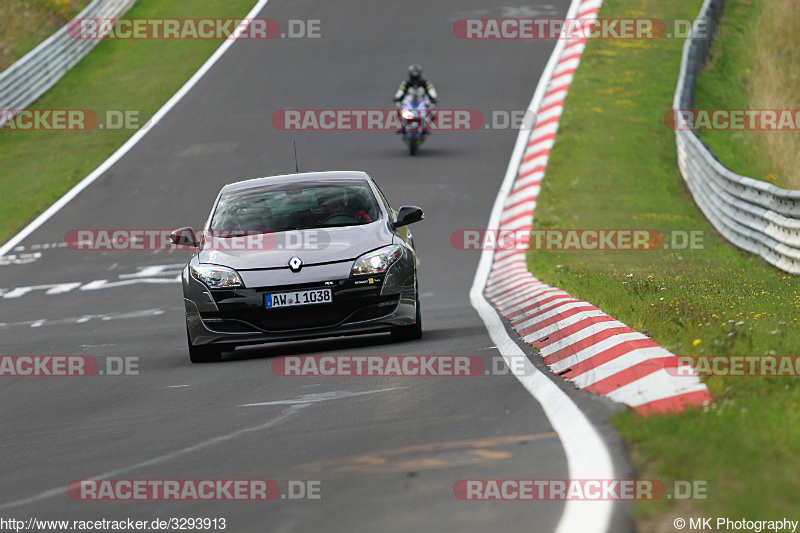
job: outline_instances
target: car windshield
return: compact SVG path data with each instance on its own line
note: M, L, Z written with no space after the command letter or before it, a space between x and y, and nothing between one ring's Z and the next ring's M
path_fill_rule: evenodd
M353 226L371 223L381 218L381 212L371 189L366 181L315 181L305 182L285 183L231 192L222 195L212 218L211 230L221 232L276 232L326 227Z

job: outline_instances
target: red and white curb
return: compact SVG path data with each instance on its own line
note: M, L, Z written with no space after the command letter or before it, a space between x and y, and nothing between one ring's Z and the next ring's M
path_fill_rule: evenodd
M485 294L526 343L535 346L550 369L580 388L600 394L631 407L643 414L681 411L688 405L697 405L714 399L707 388L693 372L667 373L666 368L679 366L677 357L644 335L609 316L593 305L574 298L566 292L540 282L527 269L525 251L519 250L495 251ZM586 38L568 39L560 49L557 61L549 72L549 80L540 82L545 91L531 104L538 118L523 150L516 152L516 173L504 203L499 223L499 230L531 231L538 194L559 125L565 99L586 44ZM578 19L596 18L603 0L585 0L578 9Z

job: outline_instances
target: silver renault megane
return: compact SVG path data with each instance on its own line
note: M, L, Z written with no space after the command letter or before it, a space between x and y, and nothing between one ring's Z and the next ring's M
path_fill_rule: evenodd
M395 341L420 339L422 332L414 239L407 226L424 218L422 209L408 205L394 212L374 181L366 173L352 171L307 173L259 178L226 185L219 193L203 231L196 233L190 228L176 229L171 236L173 244L195 246L195 253L182 274L189 351L191 362L219 361L223 351L250 344L380 332L389 332Z

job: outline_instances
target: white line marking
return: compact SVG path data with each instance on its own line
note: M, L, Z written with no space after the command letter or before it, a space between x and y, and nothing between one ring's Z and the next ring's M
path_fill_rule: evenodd
M23 326L38 327L45 324L49 326L56 325L83 324L94 319L98 319L106 321L154 316L163 315L164 309L149 309L147 310L135 311L120 313L93 315L84 315L80 317L75 317L60 319L41 319L9 323L0 323L0 328L16 326ZM104 344L100 345L81 345L82 347L91 346L99 347L104 346L115 346L115 344Z
M177 283L181 279L167 278L141 278L137 279L129 279L113 282L103 279L93 281L85 284L80 287L80 291L90 291L140 284L168 284Z
M181 279L181 265L158 265L146 267L139 267L138 273L119 275L120 281L109 282L105 279L94 280L88 283L78 282L72 282L38 286L20 287L12 289L0 289L0 296L4 299L16 299L36 291L46 290L45 295L55 295L64 294L79 288L80 291L87 291L126 286L137 284L164 284L179 283ZM142 277L155 275L168 277ZM174 277L175 272L179 272Z
M283 405L301 405L350 397L390 391L407 388L408 387L397 387L391 388L358 392L344 391L336 391L314 394L308 394L295 399L272 401L247 404L244 404L239 407L256 406Z
M21 265L33 263L42 257L41 252L36 252L32 253L27 253L13 254L5 256L0 256L0 266Z
M156 112L150 120L113 154L91 173L18 233L5 243L0 249L0 257L2 257L52 217L80 193L95 181L125 155L146 135L157 125L160 121L203 77L238 39L244 29L240 25L230 39L225 40L212 55L188 81ZM253 19L267 4L269 0L259 0L256 4L244 18Z
M191 446L129 466L97 475L90 476L85 479L95 479L99 480L112 478L121 474L142 468L163 463L201 449L213 446L236 438L247 433L261 431L278 425L286 421L309 404L303 405L293 405L282 411L278 417L258 426L241 429L228 434L212 438ZM13 501L0 505L0 510L3 510L33 503L57 496L64 496L67 488L63 485L27 498Z
M68 282L70 283L53 284L36 286L20 287L8 291L3 293L2 296L5 299L19 298L33 291L40 290L46 290L46 294L50 295L57 294L62 294L71 291L82 284L79 282Z
M170 272L164 272L170 270L177 270L179 273L185 267L185 263L181 263L179 264L155 265L143 267L137 267L138 272L131 274L124 274L117 276L121 279L150 278L160 275L169 275Z
M485 298L483 293L492 267L492 251L483 249L470 293L470 301L484 322L489 333L509 367L528 392L538 401L559 438L567 458L570 479L614 479L614 471L608 449L591 423L572 400L553 382L534 367L517 344L509 337L499 316ZM556 529L556 533L591 532L604 532L608 530L613 505L613 501L585 502L571 500L566 502L562 516ZM505 177L495 201L487 228L490 232L498 229L505 202L516 177L528 139L527 131L520 130ZM559 40L540 79L528 109L534 112L538 109L547 85L567 40ZM573 0L566 18L574 18L581 0Z
M116 346L116 344L84 344L79 346L82 348L88 349L90 348L111 347Z

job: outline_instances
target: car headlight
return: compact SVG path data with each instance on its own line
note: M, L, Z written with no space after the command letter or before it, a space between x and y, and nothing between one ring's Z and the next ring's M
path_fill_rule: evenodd
M400 245L390 245L360 256L356 261L352 269L352 275L365 275L383 273L395 262L403 256L403 247Z
M243 288L244 284L236 271L228 267L217 265L209 265L202 264L198 265L193 265L190 267L192 275L212 289L222 289Z

